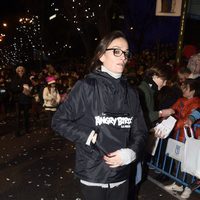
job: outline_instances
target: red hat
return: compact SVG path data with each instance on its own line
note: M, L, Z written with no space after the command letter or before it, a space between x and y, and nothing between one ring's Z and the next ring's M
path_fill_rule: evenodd
M183 56L188 59L193 55L197 53L197 48L193 45L185 45L183 49Z
M48 76L46 79L46 80L48 84L48 85L56 82L56 81L55 77L52 76Z

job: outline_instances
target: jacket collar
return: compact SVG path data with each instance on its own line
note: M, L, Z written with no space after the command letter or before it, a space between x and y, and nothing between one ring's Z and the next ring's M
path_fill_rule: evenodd
M157 92L158 91L158 87L156 83L151 79L153 78L146 78L148 77L144 78L144 80L149 86L153 91Z

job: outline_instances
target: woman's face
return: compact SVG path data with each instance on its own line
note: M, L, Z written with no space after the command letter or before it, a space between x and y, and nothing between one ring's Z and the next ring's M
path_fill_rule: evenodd
M57 84L54 83L50 84L51 89L52 88L55 88L57 86L55 85Z
M21 69L18 69L17 73L21 78L23 76L25 72L23 68L19 68Z
M162 90L160 89L165 86L167 82L167 80L166 80L161 77L154 75L153 78L154 83L155 82L158 87L158 90Z
M127 41L123 38L118 38L114 40L113 40L109 46L108 45L107 49L104 54L100 57L100 61L102 62L104 67L105 67L109 70L114 73L121 74L123 71L128 60L127 55L129 54L128 45Z

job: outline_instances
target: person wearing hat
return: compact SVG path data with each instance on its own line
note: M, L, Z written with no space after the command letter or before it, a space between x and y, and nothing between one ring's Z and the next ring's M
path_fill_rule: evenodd
M56 86L56 80L54 76L49 76L46 78L47 86L44 88L43 93L43 98L44 102L43 106L47 114L48 118L48 128L52 127L51 126L51 121L52 117L55 112L56 111L61 99L60 95Z

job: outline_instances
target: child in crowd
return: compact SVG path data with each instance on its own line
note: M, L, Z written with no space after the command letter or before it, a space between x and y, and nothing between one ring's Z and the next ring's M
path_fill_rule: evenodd
M176 103L171 107L175 112L175 117L177 118L177 122L174 129L173 133L173 137L176 138L178 130L180 130L180 133L178 137L179 141L183 142L185 140L183 128L184 127L184 123L187 119L192 110L197 109L199 106L200 108L200 92L199 81L194 79L186 79L186 80L182 89L183 93L183 97L178 99Z
M174 129L172 137L179 140L179 141L183 142L185 141L184 130L184 126L186 121L187 121L190 114L193 110L199 108L200 106L200 93L199 80L195 79L186 79L183 86L182 87L183 93L183 97L178 99L177 101L170 109L174 110L175 114L176 119L177 117L177 122ZM187 187L183 190L183 186L178 185L174 182L173 184L165 186L165 189L175 191L182 192L183 191L181 197L184 198L189 198L190 194L191 194L191 190ZM197 139L200 135L199 131L197 130L195 135Z

